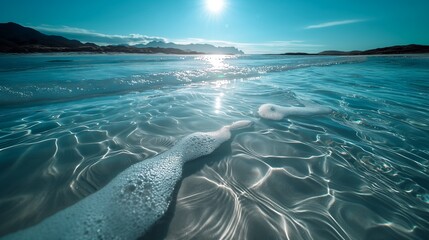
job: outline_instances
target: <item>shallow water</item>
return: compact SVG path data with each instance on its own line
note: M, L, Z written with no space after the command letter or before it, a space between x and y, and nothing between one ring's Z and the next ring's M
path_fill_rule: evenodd
M176 197L167 213L142 239L423 239L429 235L429 56L352 57L224 56L108 55L36 55L1 55L0 63L0 236L33 225L101 188L120 172L134 163L145 160L171 148L178 139L197 131L212 131L237 120L246 119L255 121L252 129L239 132L212 154L184 165L183 181L177 187ZM322 105L334 109L333 113L323 116L285 118L279 122L260 119L256 114L259 106L267 102L285 106Z

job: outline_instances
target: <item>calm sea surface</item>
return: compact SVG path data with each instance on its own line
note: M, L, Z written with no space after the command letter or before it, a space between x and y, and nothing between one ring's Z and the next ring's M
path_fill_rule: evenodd
M429 56L350 57L228 56L110 55L0 55L0 236L31 226L100 189L127 167L168 150L182 137L197 131L213 131L238 120L254 120L254 127L235 134L214 153L185 164L182 182L178 184L171 206L164 216L142 239L426 239L429 235ZM258 107L266 102L284 106L301 106L316 104L332 108L333 112L325 116L292 117L277 121L264 120L257 116Z

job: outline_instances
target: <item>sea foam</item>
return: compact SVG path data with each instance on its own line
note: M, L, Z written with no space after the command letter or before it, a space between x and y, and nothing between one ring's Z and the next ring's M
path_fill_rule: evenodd
M135 239L139 237L149 229L151 225L163 215L167 209L171 200L173 191L182 174L182 168L184 163L202 156L209 154L232 136L230 131L250 126L252 121L239 121L213 132L199 132L188 135L167 151L150 159L138 163L131 166L117 176L103 188L73 205L49 217L37 225L9 235L3 239Z
M328 114L332 112L331 108L320 106L314 106L314 105L303 107L286 107L268 103L260 106L258 110L259 116L266 119L275 120L280 120L288 116L308 116Z

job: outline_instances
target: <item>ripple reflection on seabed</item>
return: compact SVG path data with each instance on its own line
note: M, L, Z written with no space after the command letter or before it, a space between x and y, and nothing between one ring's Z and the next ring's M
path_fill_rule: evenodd
M342 239L407 238L418 239L424 232L424 225L414 225L413 217L427 223L422 217L428 214L418 214L407 212L408 207L413 203L390 198L391 194L399 194L387 184L382 186L375 178L381 177L373 172L392 173L386 162L379 168L375 166L370 172L361 170L359 166L361 153L365 153L362 148L356 148L341 139L337 139L321 129L313 140L301 139L315 136L305 131L314 131L316 128L296 123L290 130L282 132L275 130L243 133L237 136L232 143L232 156L227 152L219 153L218 159L206 165L200 170L184 179L179 190L176 205L166 235L166 239L330 239ZM295 131L302 133L296 136Z

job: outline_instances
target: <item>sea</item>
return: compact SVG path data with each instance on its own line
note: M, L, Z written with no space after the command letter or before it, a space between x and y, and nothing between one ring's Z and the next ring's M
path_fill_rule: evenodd
M362 56L198 55L80 54L0 54L0 236L33 226L102 188L129 166L149 159L169 150L182 138L192 133L214 131L237 120L253 120L253 127L236 132L214 152L184 164L182 178L177 184L168 210L141 239L429 239L429 55ZM324 106L333 110L330 114L310 116L287 116L277 121L260 118L258 107L267 103L288 107Z

